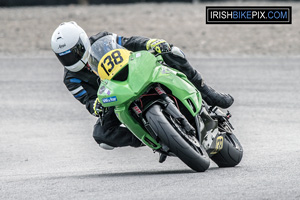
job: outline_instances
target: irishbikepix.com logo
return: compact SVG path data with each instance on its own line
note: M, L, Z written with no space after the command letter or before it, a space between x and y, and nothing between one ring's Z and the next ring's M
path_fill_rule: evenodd
M260 7L262 6L256 7L230 7L226 6L227 7L206 6L206 24L292 24L292 6L280 7Z

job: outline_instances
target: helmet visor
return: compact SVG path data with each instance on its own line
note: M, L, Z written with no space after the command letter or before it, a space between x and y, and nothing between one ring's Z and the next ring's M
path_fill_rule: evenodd
M86 50L83 43L81 39L79 38L78 42L75 45L75 46L70 49L60 53L56 53L56 55L61 63L65 66L69 66L73 65L79 61L80 60L81 60Z

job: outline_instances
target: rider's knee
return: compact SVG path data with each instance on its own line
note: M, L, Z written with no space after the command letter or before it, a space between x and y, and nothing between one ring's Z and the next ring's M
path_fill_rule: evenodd
M181 68L178 66L182 66L187 63L187 60L183 52L177 47L173 46L171 50L171 53L164 54L162 55L165 62L170 66L180 70L179 68Z
M180 57L186 59L185 55L181 49L175 46L173 46L171 50L171 52L175 55Z

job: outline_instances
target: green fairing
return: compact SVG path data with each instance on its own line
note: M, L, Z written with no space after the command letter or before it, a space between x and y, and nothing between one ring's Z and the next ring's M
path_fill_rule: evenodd
M109 107L114 106L116 115L121 122L144 143L153 149L158 149L162 146L154 140L150 135L131 115L129 111L129 107L133 101L139 98L147 89L151 85L155 83L159 83L165 86L171 90L173 96L174 96L183 103L193 116L200 112L202 100L200 93L190 82L184 74L171 68L165 66L161 64L162 59L161 55L156 57L152 54L146 51L131 53L128 64L129 69L127 81L106 80L102 81L98 91L98 97L104 107ZM187 100L188 99L193 103L195 112ZM111 99L108 102L107 99Z

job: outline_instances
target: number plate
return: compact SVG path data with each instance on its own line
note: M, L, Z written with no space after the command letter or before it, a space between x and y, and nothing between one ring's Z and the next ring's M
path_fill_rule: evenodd
M98 69L99 75L102 81L103 80L107 79L109 80L113 78L128 62L130 54L130 51L129 51L125 49L115 49L105 54L101 59L98 65Z

